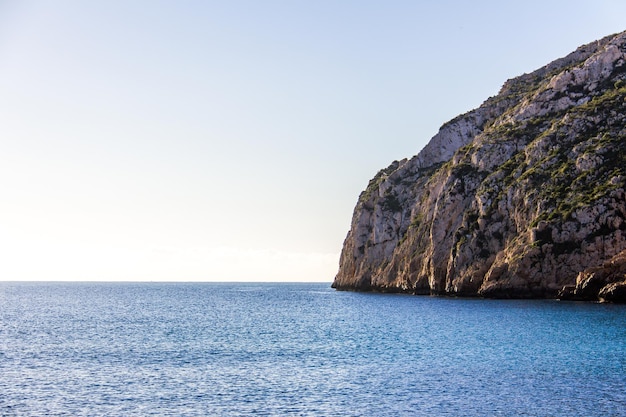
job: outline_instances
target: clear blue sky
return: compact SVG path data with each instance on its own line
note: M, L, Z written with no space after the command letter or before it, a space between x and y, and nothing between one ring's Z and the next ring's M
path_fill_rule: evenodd
M242 280L331 281L337 269L339 255L357 197L372 176L392 161L415 155L444 122L495 95L505 80L535 69L585 43L625 29L626 1L436 1L238 1L63 1L0 0L0 280Z

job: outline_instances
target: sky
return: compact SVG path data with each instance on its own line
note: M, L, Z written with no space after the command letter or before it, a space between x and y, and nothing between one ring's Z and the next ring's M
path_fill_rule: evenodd
M395 160L415 156L444 122L475 107L498 92L505 80L529 72L571 52L580 45L626 29L626 1L530 1L315 0L217 1L110 0L97 2L72 0L0 0L0 281L306 281L331 282L338 269L339 256L357 198L374 174Z

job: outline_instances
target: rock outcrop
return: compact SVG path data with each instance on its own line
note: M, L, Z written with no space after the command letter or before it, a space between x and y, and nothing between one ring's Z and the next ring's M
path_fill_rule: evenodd
M626 303L626 251L623 251L601 265L588 268L578 274L575 285L570 285L566 286L561 290L560 297L562 298L576 300L596 300L612 302Z
M574 52L534 72L507 81L497 96L487 99L481 106L446 123L421 152L413 158L394 162L374 177L358 200L340 259L340 268L332 287L337 289L508 298L564 298L618 301L626 289L623 274L603 274L602 284L585 285L591 269L599 268L626 249L626 35L625 31L581 47Z

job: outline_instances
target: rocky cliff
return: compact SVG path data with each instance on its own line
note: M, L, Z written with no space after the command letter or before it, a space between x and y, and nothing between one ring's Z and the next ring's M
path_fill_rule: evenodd
M558 297L593 300L601 298L619 301L619 294L624 292L626 268L613 267L612 272L598 273L611 265L626 264L626 165L626 36L625 32L586 45L534 72L507 81L497 96L487 99L481 106L446 123L419 154L408 160L396 161L378 173L359 197L340 259L340 268L332 287L339 289L368 290L468 296L524 298Z

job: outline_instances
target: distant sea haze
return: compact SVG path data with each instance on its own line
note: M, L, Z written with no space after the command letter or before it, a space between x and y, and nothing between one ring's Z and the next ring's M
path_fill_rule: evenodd
M626 306L537 300L458 299L367 293L336 292L325 284L0 283L0 415L5 416L470 416L626 416Z

